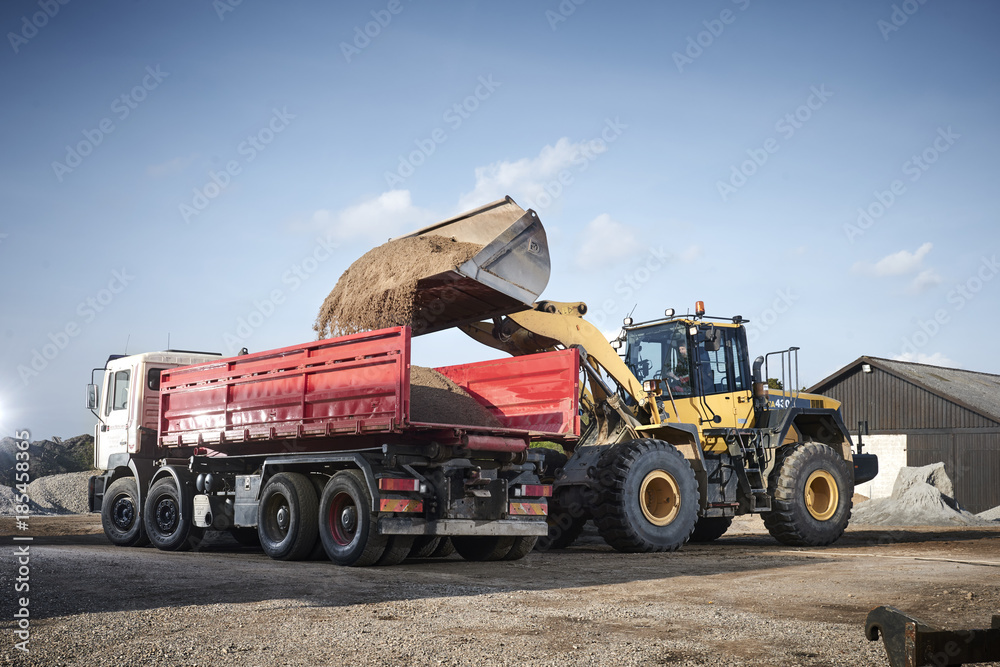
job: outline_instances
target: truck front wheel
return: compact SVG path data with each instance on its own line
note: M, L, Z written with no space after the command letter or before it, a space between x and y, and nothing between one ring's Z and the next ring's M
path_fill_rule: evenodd
M372 497L359 471L349 470L333 475L324 488L319 509L319 531L323 546L330 560L339 565L352 566L368 566L376 564L385 552L388 542L387 536L378 534L375 518L372 511Z
M296 473L277 473L270 479L264 489L258 508L258 533L262 549L269 557L279 560L301 560L308 556L316 543L317 531L318 504L314 487L307 476Z
M826 546L838 540L847 526L851 513L853 490L852 472L847 463L839 453L827 445L815 442L808 442L786 446L781 450L769 479L769 491L772 501L772 510L762 515L766 527L771 535L782 543L793 546Z
M193 511L191 499L180 492L172 478L167 477L159 480L152 485L146 500L144 514L144 525L150 541L157 549L168 551L184 551L199 543L204 531L193 526Z
M104 532L113 545L126 547L143 546L149 543L140 514L136 480L132 477L123 477L114 481L105 492L101 515Z

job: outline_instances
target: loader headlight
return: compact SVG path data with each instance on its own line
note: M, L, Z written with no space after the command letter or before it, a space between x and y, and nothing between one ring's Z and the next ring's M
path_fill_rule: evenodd
M631 326L633 322L633 320L631 317L627 317L623 319L624 326Z
M675 309L671 308L669 308L665 310L665 317L669 319L670 318L674 317L675 313Z

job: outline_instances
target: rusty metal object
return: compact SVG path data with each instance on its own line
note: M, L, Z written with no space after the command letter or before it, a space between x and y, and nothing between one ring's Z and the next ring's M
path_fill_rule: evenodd
M881 635L892 667L917 667L925 665L943 666L979 663L1000 660L1000 615L993 615L991 629L957 630L943 630L935 629L892 606L881 606L869 612L866 623L866 636L871 641L877 641Z

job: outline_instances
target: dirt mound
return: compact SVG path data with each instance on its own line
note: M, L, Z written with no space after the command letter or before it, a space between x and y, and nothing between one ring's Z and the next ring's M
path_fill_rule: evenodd
M411 386L410 420L414 422L438 423L488 427L503 427L498 419L485 407L479 403L462 388L440 373L433 369L412 365L410 378Z
M340 278L322 305L313 327L319 339L394 326L412 325L415 312L413 300L418 279L454 269L476 255L484 246L435 235L396 239L372 249L352 264Z
M953 484L944 469L943 462L921 467L905 467L901 469L895 482L892 494L889 498L869 500L853 509L851 524L897 526L940 526L989 525L989 521L980 518L962 509L953 497Z

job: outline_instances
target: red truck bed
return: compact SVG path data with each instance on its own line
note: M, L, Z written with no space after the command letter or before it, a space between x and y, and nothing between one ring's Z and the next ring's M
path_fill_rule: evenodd
M159 445L165 448L205 447L209 452L237 454L251 442L293 439L324 439L323 449L348 449L358 447L358 436L400 434L417 435L445 431L468 433L469 448L512 450L524 449L529 439L569 440L579 436L579 358L575 349L435 369L465 389L503 424L502 430L463 425L410 422L409 415L410 389L410 327L398 327L314 342L164 371L161 376Z

